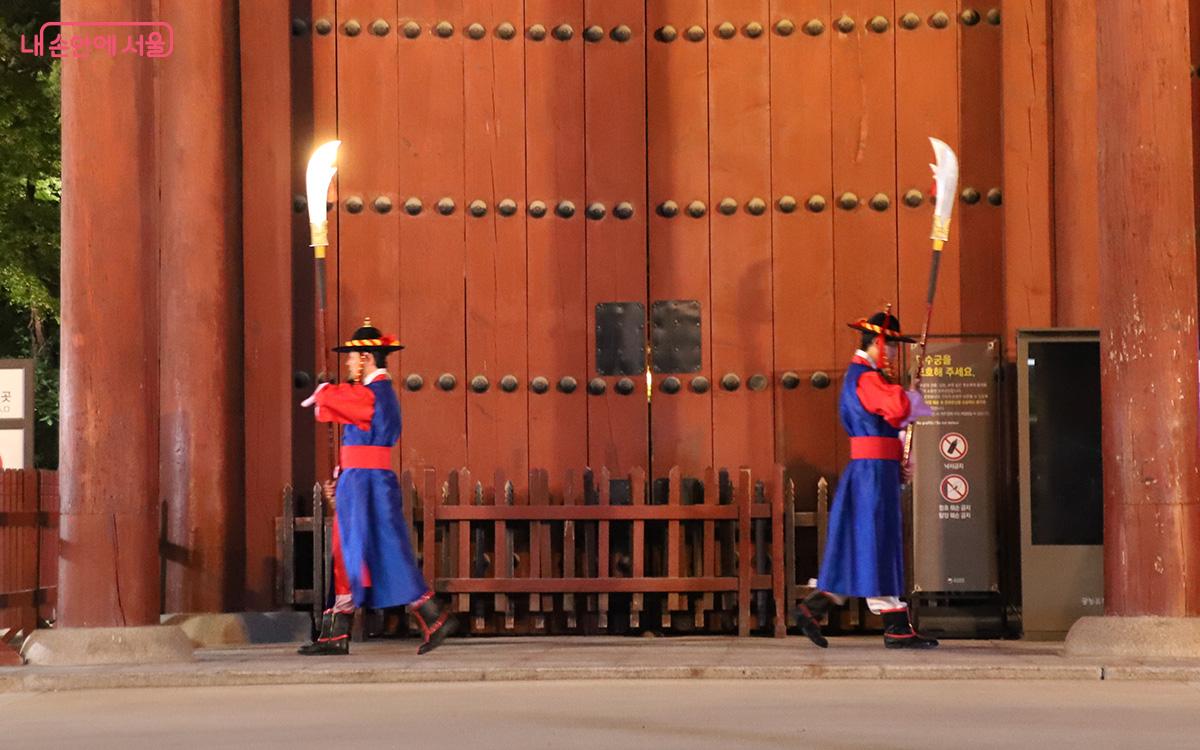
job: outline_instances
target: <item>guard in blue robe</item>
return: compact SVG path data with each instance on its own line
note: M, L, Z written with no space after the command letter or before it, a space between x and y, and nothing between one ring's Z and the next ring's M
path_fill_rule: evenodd
M455 629L455 621L441 610L416 561L410 533L402 511L402 493L392 466L391 450L401 436L400 404L386 367L386 355L403 348L393 337L385 336L367 320L336 352L347 353L348 384L322 384L303 405L315 407L316 420L343 424L339 472L335 490L328 494L336 501L333 535L333 602L322 618L322 630L316 641L299 649L305 655L348 654L351 619L356 607L385 608L409 605L424 630L424 640L417 653L424 654L439 645Z
M933 414L917 390L906 391L890 379L887 362L895 360L897 343L914 341L900 332L900 321L888 311L851 323L850 327L861 332L862 347L855 354L847 370L839 400L840 419L850 439L850 461L841 475L829 516L825 550L816 589L800 606L800 625L807 636L821 648L829 645L818 625L832 603L843 604L847 596L866 597L871 612L882 615L885 624L884 643L887 648L932 648L938 641L917 634L910 624L907 607L900 597L904 592L904 555L901 498L903 441L900 432L916 419Z

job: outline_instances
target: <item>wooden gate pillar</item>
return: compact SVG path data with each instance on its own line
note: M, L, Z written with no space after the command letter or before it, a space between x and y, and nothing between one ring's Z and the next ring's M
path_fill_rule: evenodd
M1116 0L1098 2L1098 50L1099 151L1102 422L1105 496L1105 599L1107 615L1200 616L1200 473L1198 469L1198 364L1195 169L1188 0L1158 0L1153 9Z
M153 61L132 54L95 55L62 60L62 165L63 173L61 291L63 313L60 448L61 535L57 623L64 626L124 626L157 623L159 614L157 381L158 243ZM106 21L150 18L150 0L62 0L63 21Z
M160 477L165 525L165 611L170 612L217 612L240 608L244 583L242 378L241 254L237 3L233 0L159 0L159 19L171 23L177 41L172 56L152 63L158 66L159 179L161 183L160 242ZM254 362L253 366L286 373L287 362Z

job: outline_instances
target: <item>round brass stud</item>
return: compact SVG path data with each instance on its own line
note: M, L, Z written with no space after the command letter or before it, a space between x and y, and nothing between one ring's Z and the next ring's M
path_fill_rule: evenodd
M561 392L569 394L574 392L578 386L576 379L570 376L564 376L558 383L558 388Z
M738 375L732 373L728 373L721 378L721 387L727 391L735 391L740 387L741 381Z
M453 24L447 21L441 21L435 26L435 31L438 36L442 38L448 38L453 35L454 29Z
M559 217L566 219L574 216L576 211L576 207L571 201L563 200L558 203L556 207L556 212Z
M730 197L726 197L719 202L718 207L719 212L724 215L733 215L737 210L738 204L736 200Z
M810 379L811 386L819 390L830 386L831 380L828 374L819 370L818 372L814 372Z
M663 380L660 387L663 392L670 394L678 393L681 389L681 381L676 376L669 376Z
M318 34L324 36L329 34L332 30L332 24L328 19L322 18L315 21L314 28Z
M489 381L484 375L476 375L471 381L470 386L473 392L478 393L483 393L487 391L489 387Z
M625 25L619 25L610 32L611 39L621 43L628 42L632 37L632 32L631 28Z
M921 206L924 200L924 195L920 190L914 189L909 189L904 195L903 200L906 206L913 208Z
M590 380L587 387L588 392L593 395L602 395L606 390L606 383L602 378L598 377Z
M750 38L757 38L761 36L764 30L764 28L762 24L758 22L751 22L745 26L744 31L745 35Z
M357 214L361 213L364 207L364 202L360 196L351 196L345 200L345 206L347 211L352 214Z
M307 201L305 196L298 195L293 197L293 208L294 212L299 213L304 212L307 207Z
M454 200L448 197L444 197L437 202L436 207L439 213L444 216L453 214L456 207L456 204Z
M547 31L544 25L539 24L530 25L528 32L531 39L535 41L540 41L546 39Z
M308 24L304 19L298 18L294 18L291 23L292 36L302 36L308 32Z
M589 219L595 220L599 220L604 218L606 214L606 208L603 203L598 202L594 202L587 207L586 213Z
M981 197L979 191L971 187L967 187L962 190L960 194L961 200L968 205L974 205L978 203Z
M692 26L685 32L688 39L693 42L697 42L702 41L705 37L705 31L701 26L696 25Z
M504 40L512 40L515 36L516 30L514 25L508 22L503 22L497 26L496 32L498 37Z
M677 30L672 25L666 25L655 31L655 38L662 42L672 42L677 38L678 34Z
M884 192L873 195L869 202L869 206L874 210L878 212L885 212L890 206L890 199Z
M839 198L839 206L846 211L853 210L858 207L860 202L858 197L853 192L844 192Z
M598 25L588 26L584 33L585 39L590 42L598 42L603 40L604 36L604 29Z
M392 209L392 201L386 196L378 196L373 203L374 209L381 214L386 214Z
M533 392L537 394L545 394L549 389L549 382L547 378L540 376L533 378L530 384L530 387Z
M929 25L936 29L944 29L948 27L950 20L948 14L942 11L937 11L929 20Z
M843 15L837 20L835 24L838 30L842 33L851 33L855 28L855 23L853 19L847 15Z
M481 24L476 22L469 25L467 29L467 33L470 38L474 40L482 40L486 35L486 28Z
M573 37L574 33L573 27L568 24L561 24L554 29L553 34L556 39L560 41L568 41Z
M881 34L886 32L889 28L890 24L887 18L883 16L874 16L868 23L868 28L873 32Z
M796 210L798 203L796 197L789 195L785 195L780 197L777 204L781 212L789 214L794 212Z
M690 385L693 392L702 394L708 392L710 388L710 382L705 376L697 376L692 378Z
M457 381L456 377L450 373L443 373L437 380L437 387L444 391L451 391L456 387Z
M632 204L628 202L620 202L614 209L614 214L618 219L625 220L631 218L634 214L634 208Z
M510 374L504 376L500 381L500 386L501 390L507 393L515 392L519 384L518 379Z
M793 390L798 387L800 380L800 376L795 371L786 371L781 377L781 385L788 390Z
M806 201L806 206L809 211L813 213L820 213L827 207L827 201L822 195L813 195Z
M687 211L690 216L694 218L702 218L706 213L706 206L702 201L696 200L688 204Z
M992 8L987 12L986 17L987 21L990 25L997 26L1001 24L1001 12L999 8Z
M766 202L761 198L755 197L746 203L746 210L752 215L759 216L765 213L766 209Z
M736 28L731 22L724 22L717 27L715 31L718 36L723 39L731 39L736 33Z
M903 15L900 20L900 23L903 28L907 30L914 30L920 26L920 17L915 13L910 12Z
M405 386L410 391L418 391L423 387L424 383L422 376L418 374L414 373L407 376L405 380Z
M413 39L417 38L421 32L421 27L416 21L407 21L403 27L403 33L406 38Z
M762 374L753 374L747 382L747 386L751 391L760 392L766 389L768 384L768 380L766 376Z
M406 213L412 216L417 216L423 211L423 203L418 197L412 197L407 199L404 205Z
M784 37L792 35L796 28L795 23L789 19L784 18L778 21L775 25L776 33Z
M357 20L351 19L346 22L343 27L346 35L350 37L355 37L360 34L362 29L361 25Z
M1000 188L991 188L987 194L987 200L990 205L995 206L1001 206L1003 201L1002 196L1002 192Z
M471 202L469 208L471 215L478 218L486 215L487 211L487 203L482 200L476 200Z
M542 218L547 212L547 205L542 201L534 201L529 204L528 208L529 214L535 218Z
M635 385L632 379L626 377L620 379L617 383L615 388L618 393L622 395L630 395L635 389Z
M805 34L815 37L821 35L825 29L825 24L819 19L814 18L810 20L805 24L804 31Z
M503 199L498 204L497 209L502 216L508 217L514 215L517 210L517 205L515 201L511 199Z
M377 19L372 24L370 28L371 33L380 37L386 36L390 30L390 25L385 19Z
M962 23L967 26L973 26L979 23L981 19L979 12L973 9L963 10L960 16Z
M679 208L677 202L670 200L668 200L659 205L658 209L658 213L665 218L670 218L674 217L678 214Z

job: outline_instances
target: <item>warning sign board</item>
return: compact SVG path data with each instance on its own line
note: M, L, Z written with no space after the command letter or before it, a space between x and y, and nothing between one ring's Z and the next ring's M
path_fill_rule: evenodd
M943 458L948 461L955 462L960 461L968 453L968 442L963 434L956 432L950 432L943 435L939 443L939 450Z
M959 503L966 499L969 494L970 490L969 484L966 478L958 474L950 474L943 478L940 485L940 491L942 498L951 503Z

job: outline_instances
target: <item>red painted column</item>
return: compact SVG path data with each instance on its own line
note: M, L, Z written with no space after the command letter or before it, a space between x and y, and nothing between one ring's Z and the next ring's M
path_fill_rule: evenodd
M1149 13L1144 4L1102 0L1098 4L1098 77L1100 252L1099 267L1105 509L1106 613L1112 615L1200 616L1200 474L1197 470L1198 355L1194 165L1188 0L1158 0Z
M157 379L158 247L154 61L130 54L95 55L62 61L62 304L63 314L60 447L61 529L57 623L68 627L141 625L157 622L159 613ZM63 21L96 21L151 18L151 0L62 0Z
M174 54L154 64L158 75L160 299L159 472L166 532L164 607L167 612L217 612L240 607L244 582L243 498L241 257L237 3L233 0L159 0L159 18L172 24L176 39ZM255 362L286 379L286 361Z

